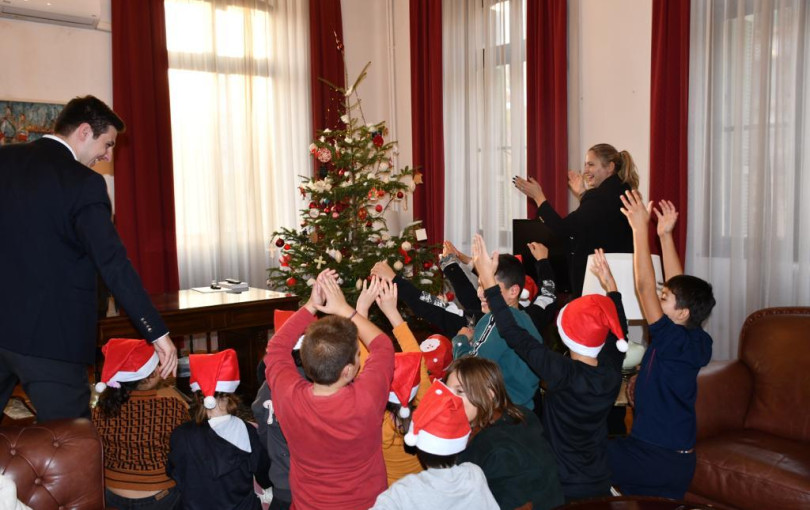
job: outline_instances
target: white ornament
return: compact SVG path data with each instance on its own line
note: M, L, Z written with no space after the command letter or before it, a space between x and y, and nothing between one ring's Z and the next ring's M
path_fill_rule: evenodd
M308 287L313 287L316 282L317 281L313 278L309 278L306 283Z
M394 262L393 267L394 270L399 271L404 267L403 263L400 261L398 260Z
M321 266L325 264L326 264L326 262L321 255L318 258L313 261L316 263L316 269L319 270L320 270Z
M348 115L345 114L341 116L340 119L342 122L347 124L349 123L349 119Z
M391 236L387 233L383 233L381 236L381 240L383 241L387 241L391 239Z
M408 241L404 241L401 245L401 247L404 251L408 251L412 248L412 244Z
M309 216L314 219L318 217L320 213L319 209L315 208L310 208L309 211Z
M380 171L386 171L390 168L389 164L385 161L384 161L380 163L379 167Z
M358 278L355 285L357 290L359 290L362 288L363 280L362 278Z

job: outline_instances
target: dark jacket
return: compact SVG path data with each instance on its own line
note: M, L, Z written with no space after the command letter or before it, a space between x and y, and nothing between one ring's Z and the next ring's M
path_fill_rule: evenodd
M580 200L580 206L563 219L546 200L538 209L537 215L556 235L569 241L570 252L569 259L571 290L574 296L581 296L588 256L592 254L596 248L602 248L607 253L633 253L632 231L626 218L621 212L623 205L619 197L631 188L614 174L603 181L601 185L584 193Z
M181 508L188 510L230 509L235 510L259 510L261 505L254 492L253 474L267 473L268 464L266 452L260 442L255 428L247 423L247 428L251 449L250 453L245 452L219 436L205 421L201 426L190 420L179 427L172 433L170 441L170 451L167 466L167 472L176 482L181 492ZM258 482L264 486L270 485L265 479Z
M554 456L543 434L543 428L539 420L532 411L519 407L524 416L524 422L514 422L510 416L501 416L496 422L474 435L463 452L458 455L458 463L471 462L479 466L484 472L489 487L501 509L513 509L532 501L534 510L554 508L564 503L564 499L558 477Z
M0 147L0 266L4 271L5 292L0 293L0 321L4 326L0 347L22 354L77 363L89 364L95 362L97 307L96 276L97 271L118 302L127 312L141 336L151 342L166 333L167 329L144 289L140 279L127 257L125 249L111 220L111 206L103 177L74 159L69 149L56 140L45 138L30 143Z

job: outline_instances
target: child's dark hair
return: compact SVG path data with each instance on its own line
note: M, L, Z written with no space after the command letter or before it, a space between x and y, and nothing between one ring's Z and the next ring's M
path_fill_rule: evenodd
M497 281L504 284L507 289L517 284L522 291L525 281L525 269L522 263L515 256L508 254L500 254L498 258L498 264L495 277Z
M417 448L416 453L417 458L425 469L434 468L440 469L454 467L457 463L457 458L458 454L454 454L445 456L432 454Z
M141 381L123 382L120 383L120 388L114 388L109 386L100 394L96 405L105 419L113 418L119 415L122 407L130 398L131 391L136 390Z
M395 430L397 432L403 437L408 431L413 413L414 409L410 404L408 406L410 413L407 418L403 418L399 415L399 411L403 406L399 404L388 402L386 405L386 411L390 413L392 418L392 422Z
M313 323L307 328L301 349L301 359L306 376L316 384L329 385L335 383L339 378L343 369L348 365L354 363L358 350L358 330L354 323L344 317L328 316Z
M204 395L199 391L193 392L193 396L189 411L193 419L197 425L201 425L208 420L207 410L204 405ZM222 398L227 399L226 412L229 414L235 414L240 404L240 400L238 396L232 393L219 392L215 392L214 397L218 400Z
M687 309L689 312L689 318L686 325L687 329L695 329L701 326L708 317L716 303L711 284L697 277L689 275L677 275L668 280L665 285L675 297L676 301L676 307L679 309Z

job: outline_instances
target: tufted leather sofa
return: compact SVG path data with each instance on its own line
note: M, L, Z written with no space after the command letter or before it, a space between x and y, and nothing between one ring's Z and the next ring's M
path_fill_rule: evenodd
M60 420L21 427L15 426L0 426L0 472L11 477L17 485L17 499L36 510L96 510L104 508L104 476L102 446L92 423L85 419Z
M699 373L697 402L698 438L696 446L697 465L694 477L686 499L724 509L810 509L810 307L764 309L751 314L744 323L741 333L737 360L711 363Z

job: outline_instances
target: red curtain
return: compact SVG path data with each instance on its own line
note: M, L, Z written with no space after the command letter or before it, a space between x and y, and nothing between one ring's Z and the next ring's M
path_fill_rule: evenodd
M682 261L686 247L688 152L688 109L690 0L654 0L652 22L652 52L650 161L654 162L650 167L650 200L668 199L674 202L679 212L679 219L673 236Z
M567 2L560 0L535 0L527 3L526 53L527 79L527 173L540 183L549 202L561 213L567 211L568 192L567 187L568 154L567 123ZM528 199L528 217L536 217L536 203Z
M423 184L417 186L414 194L413 219L422 219L427 232L429 243L441 243L444 237L444 155L442 87L442 18L441 0L410 0L410 29L413 159L414 165L422 174Z
M313 138L318 131L328 128L337 129L344 99L343 95L322 81L321 78L339 87L346 87L343 52L342 18L340 0L310 0L310 40L311 96ZM314 170L318 169L319 163L313 158Z
M179 290L175 227L171 131L168 78L168 56L166 46L164 0L116 0L111 3L112 23L113 107L127 125L127 131L118 137L115 152L115 191L116 225L133 264L149 293L155 294Z

